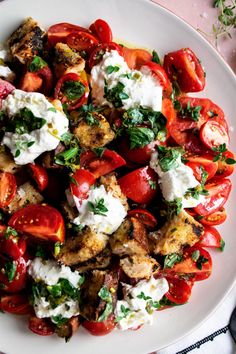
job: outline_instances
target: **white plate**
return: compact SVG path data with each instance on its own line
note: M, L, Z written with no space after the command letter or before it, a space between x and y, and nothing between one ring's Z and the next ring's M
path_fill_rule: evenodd
M31 16L38 20L45 26L59 22L71 22L86 26L99 17L109 22L116 37L143 47L155 48L160 55L184 47L191 47L202 62L206 70L207 85L203 95L212 99L224 109L227 118L231 127L235 127L236 96L236 81L233 73L227 65L217 53L196 31L173 14L155 4L145 0L42 0L38 1L26 0L7 0L0 4L0 40L5 39L20 23L26 16ZM218 306L233 285L236 273L236 264L235 260L236 240L235 234L236 226L236 220L233 200L236 201L236 193L234 189L227 204L228 220L220 229L226 242L225 253L213 252L213 274L210 279L196 284L189 304L157 313L155 322L153 326L146 326L138 331L128 331L124 333L116 331L105 337L94 337L89 335L82 329L66 344L56 336L48 337L41 337L34 335L28 331L26 321L15 316L0 315L0 350L10 354L38 354L42 353L59 354L63 353L70 354L74 353L89 354L133 354L144 354L164 347L179 339L200 325ZM231 132L231 148L236 152L236 140Z

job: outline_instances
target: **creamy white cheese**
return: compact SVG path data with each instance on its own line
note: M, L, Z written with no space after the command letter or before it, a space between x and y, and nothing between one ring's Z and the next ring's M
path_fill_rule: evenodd
M196 206L204 201L204 196L200 195L198 199L191 197L186 197L185 194L189 188L194 188L200 185L198 181L195 178L192 169L181 162L181 154L177 160L178 164L176 168L171 169L166 172L163 172L159 164L158 154L157 150L151 154L150 167L159 175L159 182L164 199L168 201L172 201L177 198L182 198L182 208L191 208Z
M122 330L135 329L144 324L153 324L153 314L154 308L151 308L150 301L157 302L161 300L164 295L168 292L169 288L167 280L164 278L156 279L152 277L147 281L144 280L139 282L136 286L132 286L127 284L123 284L124 300L118 300L115 310L115 315L118 322L118 328ZM125 309L126 314L124 317L124 310Z
M87 199L80 201L75 195L74 200L77 208L79 212L79 217L75 218L73 222L78 225L80 224L89 226L98 232L109 234L115 232L123 221L127 213L124 207L119 199L114 197L111 192L106 192L106 191L103 185L99 186L99 187L91 189ZM91 202L95 206L100 199L103 199L103 204L108 210L102 215L95 214L89 207Z
M58 265L56 261L52 260L43 260L37 256L29 265L28 270L28 274L33 278L35 282L42 282L49 286L56 285L60 279L67 279L74 287L78 288L81 280L81 275L76 271L73 272L69 267L62 265L63 266ZM39 297L35 299L34 308L36 315L40 318L57 316L60 315L65 318L71 318L71 317L79 314L79 302L72 299L68 299L60 304L54 308L52 308L51 304L47 301L45 297Z
M6 99L2 101L2 110L7 113L9 117L14 117L22 108L28 108L35 116L46 120L46 124L41 127L41 129L34 130L29 133L20 134L8 132L5 133L2 142L5 145L10 149L14 157L16 164L23 165L31 163L40 155L44 152L54 150L60 142L60 136L68 131L68 120L62 112L54 111L54 107L46 98L42 93L29 93L19 90L14 90L13 93L8 95ZM17 150L21 150L19 156L15 156ZM31 146L27 145L32 142Z
M0 43L0 78L6 79L6 80L11 82L12 81L15 79L15 75L13 71L6 65L4 64L6 63L2 64L1 63L2 60L4 62L10 59L10 57L9 50L4 46Z
M130 70L123 57L119 55L117 51L113 50L112 51L105 53L101 62L92 68L91 73L91 80L92 94L95 104L100 105L106 105L113 107L112 103L107 100L104 96L104 91L105 81L106 81L108 90L114 88L120 81L124 86L123 92L127 95L128 98L122 100L122 107L126 110L130 108L142 106L146 108L150 108L156 111L161 111L162 105L162 88L157 80L148 68L142 68L140 71L136 70ZM116 67L120 69L118 71L108 72L108 67Z

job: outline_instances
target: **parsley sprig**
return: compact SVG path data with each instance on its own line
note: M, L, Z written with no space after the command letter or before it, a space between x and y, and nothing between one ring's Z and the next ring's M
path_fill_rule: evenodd
M202 108L202 106L191 106L190 101L188 102L186 107L184 109L178 100L179 106L180 107L176 107L176 103L174 108L178 108L181 118L186 119L191 119L196 122L198 121L200 116L200 112Z
M108 213L108 208L106 207L104 203L105 203L104 198L103 198L96 200L95 203L90 202L89 200L88 205L89 210L95 214L96 215L106 216L107 211Z
M217 147L213 147L212 149L216 154L213 159L214 162L219 161L219 160L226 163L227 164L231 165L236 163L236 160L232 158L228 158L224 155L228 150L225 143L223 144L222 144Z

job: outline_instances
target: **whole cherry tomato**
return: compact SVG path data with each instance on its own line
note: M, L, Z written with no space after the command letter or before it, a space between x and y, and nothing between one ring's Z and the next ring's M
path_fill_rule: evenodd
M88 321L87 320L82 323L83 327L87 329L92 335L98 336L102 336L107 334L111 332L116 326L116 324L113 318L110 318L102 322Z

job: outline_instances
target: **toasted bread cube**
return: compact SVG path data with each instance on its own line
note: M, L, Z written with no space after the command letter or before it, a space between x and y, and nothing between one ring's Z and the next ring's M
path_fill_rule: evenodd
M171 221L167 222L161 229L156 232L150 233L150 245L152 250L155 254L159 254L166 255L173 253L178 253L182 251L183 247L188 246L192 246L199 241L200 236L203 234L204 230L203 226L198 222L194 218L184 211L182 211L179 215L174 217Z
M8 172L13 174L17 172L21 167L15 163L11 154L5 151L1 151L0 154L0 170L4 172Z
M160 268L160 266L157 261L153 258L149 256L143 255L135 255L127 257L126 257L120 260L120 265L125 274L130 278L141 279L146 278L144 279L148 279L155 273L157 273Z
M110 173L100 178L100 183L103 184L107 192L111 192L114 197L120 199L121 202L127 211L129 208L126 196L123 194L117 180L115 173Z
M76 266L76 270L83 273L84 272L85 272L97 269L103 269L107 268L110 264L111 260L111 252L110 248L106 247L104 250L95 257L90 259L87 261Z
M60 78L61 76L66 74L69 73L74 73L79 74L84 70L85 66L85 61L79 54L79 53L72 49L66 44L62 43L57 43L55 46L55 53L54 70L56 77Z
M31 183L27 182L22 185L18 187L17 192L14 198L10 204L6 207L5 206L4 211L9 212L7 213L11 214L24 207L27 205L32 204L40 204L43 200L44 199L42 195L35 189Z
M39 25L35 20L30 17L25 19L25 21L20 25L18 29L13 32L8 41L8 44L10 48L13 58L18 59L21 64L26 64L32 60L34 56L39 55L43 50L44 42L44 38L46 33Z
M81 305L80 310L83 317L90 321L96 321L101 320L100 317L104 312L107 305L107 302L102 299L98 294L101 289L104 288L110 292L111 296L111 302L113 310L117 299L116 295L118 286L118 272L113 271L107 272L105 271L95 270L90 273L82 287L81 296Z
M144 225L135 218L131 217L132 218L126 218L117 230L110 239L110 243L111 247L113 253L120 256L127 255L135 255L133 254L145 255L149 252L149 248L147 238L147 232Z
M62 247L60 252L58 256L58 260L65 264L69 266L84 262L94 257L98 254L103 251L107 244L108 240L108 236L102 233L97 233L93 230L88 227L86 229L81 231L77 236L66 240L65 244Z
M92 116L94 120L94 124L90 124L85 120L81 120L78 124L76 128L74 128L74 133L79 141L81 147L93 149L94 148L102 147L111 142L115 138L115 134L111 128L110 125L104 116L96 112L92 112Z
M71 318L67 320L67 322L59 326L56 326L56 327L55 331L59 338L65 338L66 342L69 340L78 329L80 325L79 316L75 316Z

